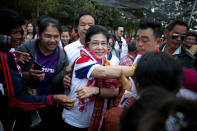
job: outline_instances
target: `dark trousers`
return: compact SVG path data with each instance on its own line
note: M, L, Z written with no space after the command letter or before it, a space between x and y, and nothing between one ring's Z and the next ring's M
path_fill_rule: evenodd
M6 119L2 119L1 121L4 127L4 131L30 131L31 120L30 113L31 112L21 111L16 111L14 112L9 112L7 115Z
M62 109L55 107L46 107L48 108L39 109L38 112L40 116L41 120L41 121L38 125L38 126L33 127L32 126L31 131L46 131L44 130L53 131L60 131L62 129L62 125L61 125L63 121L61 117Z
M81 128L75 127L64 122L62 125L62 130L60 131L88 131L88 128Z

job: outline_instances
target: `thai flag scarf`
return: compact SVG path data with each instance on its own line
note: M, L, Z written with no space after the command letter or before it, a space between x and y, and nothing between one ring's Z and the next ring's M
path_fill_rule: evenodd
M102 97L97 96L94 96L86 98L82 99L79 99L79 111L81 112L86 111L86 107L89 102L95 101L94 108L92 116L89 127L89 131L100 131L102 126L104 115L105 110L106 112L107 106L107 99L102 98ZM120 86L120 84L118 80L114 79L101 79L95 78L93 79L88 81L87 87L88 86L95 86L101 88L116 88ZM104 66L106 66L110 65L109 61L105 58L101 61L103 62L101 64L98 59L87 49L84 47L83 46L80 52L82 58L83 57L89 58L94 61Z
M15 49L13 48L12 47L9 51L9 52L12 56L15 61L16 65L17 68L19 73L21 76L22 78L22 73L21 68L18 63L17 60L16 56L14 52L15 52Z

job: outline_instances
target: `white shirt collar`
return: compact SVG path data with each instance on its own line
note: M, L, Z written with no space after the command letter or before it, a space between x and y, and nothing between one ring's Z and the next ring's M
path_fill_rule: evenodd
M177 55L181 54L181 44L173 53L172 55ZM165 45L162 50L162 52L164 52L166 45Z
M76 42L77 44L77 48L81 48L83 46L80 41L80 40L79 38Z

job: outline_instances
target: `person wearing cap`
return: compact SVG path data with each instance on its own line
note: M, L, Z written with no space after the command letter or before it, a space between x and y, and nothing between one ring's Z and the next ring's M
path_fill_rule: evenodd
M132 66L132 65L134 61L136 56L137 56L137 51L136 42L137 41L133 40L128 44L128 54L123 57L120 61L120 65Z

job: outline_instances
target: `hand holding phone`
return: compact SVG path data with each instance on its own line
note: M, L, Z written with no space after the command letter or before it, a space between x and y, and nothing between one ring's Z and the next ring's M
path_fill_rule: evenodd
M42 72L42 66L36 62L34 62L33 67L30 69L29 74L29 78L36 81L40 81L44 80L45 76L45 73Z
M42 66L38 63L34 61L34 70L42 70Z

